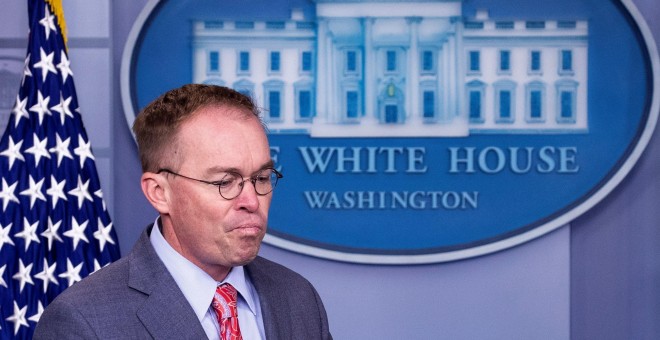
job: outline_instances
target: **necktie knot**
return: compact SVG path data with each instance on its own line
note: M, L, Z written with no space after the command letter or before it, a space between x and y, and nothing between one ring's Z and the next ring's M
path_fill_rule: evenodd
M226 283L217 287L213 300L212 305L217 314L219 319L221 319L233 317L237 317L237 290L231 285Z
M218 286L214 295L212 303L212 306L216 313L218 322L220 326L220 334L222 340L238 340L242 339L240 332L238 321L237 306L237 290L231 285L227 283Z

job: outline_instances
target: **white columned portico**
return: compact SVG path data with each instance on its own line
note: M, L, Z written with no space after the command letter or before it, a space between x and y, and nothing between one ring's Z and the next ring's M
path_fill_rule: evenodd
M463 24L460 17L453 17L452 20L454 23L455 33L454 37L455 45L454 54L455 64L454 73L451 77L456 80L451 85L451 87L456 89L456 94L453 101L455 103L453 112L451 112L453 118L462 115L467 122L468 117L467 110L465 110L466 104L466 100L456 100L459 99L465 98L465 92L466 92L463 75L466 75L466 69L465 62L460 62L461 59L466 58L463 43Z
M375 75L374 67L376 63L376 58L373 46L373 25L376 18L367 17L362 19L364 34L364 89L365 103L364 107L365 111L365 115L363 119L364 123L369 124L376 124L378 120L378 114L376 108L376 87L377 83Z
M325 37L325 46L326 52L324 57L327 61L327 66L328 76L326 82L327 85L326 94L330 99L339 98L338 95L344 95L338 93L337 83L338 71L339 66L336 60L336 50L333 43L333 33L328 31ZM336 100L326 101L326 106L329 113L328 116L330 122L341 122L344 113L341 107L338 107Z
M407 116L411 119L411 123L415 124L421 124L422 120L422 113L420 109L418 85L419 85L420 70L419 69L419 60L420 56L418 44L419 24L423 18L420 17L409 17L405 19L410 28L410 45L407 56L409 66L407 72L408 76L406 82L407 95L406 98Z
M314 119L316 123L324 123L328 121L328 116L330 113L327 106L327 100L329 97L327 96L328 90L327 82L329 77L328 72L328 63L326 47L324 43L327 32L327 21L323 18L319 18L317 34L317 41L319 42L317 45L317 49L316 90L316 115Z
M465 62L459 62L462 60L467 58L463 49L463 22L460 17L452 17L452 21L454 24L454 33L453 40L454 44L453 49L454 53L453 58L454 71L451 76L452 82L450 86L452 89L456 89L453 97L450 114L452 120L454 120L463 114L463 118L467 120L467 110L462 109L466 106L465 89L465 85L460 81L465 73Z

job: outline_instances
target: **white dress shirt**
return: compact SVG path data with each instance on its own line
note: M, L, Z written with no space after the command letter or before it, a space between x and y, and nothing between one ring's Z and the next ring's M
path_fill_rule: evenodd
M194 311L209 339L214 340L219 340L219 326L215 312L211 306L216 287L223 283L230 283L238 292L237 309L241 334L244 339L265 339L262 315L257 292L244 271L244 267L233 267L225 279L221 282L217 282L208 274L178 253L164 238L160 230L160 219L158 218L150 236L150 240L159 258L163 262Z

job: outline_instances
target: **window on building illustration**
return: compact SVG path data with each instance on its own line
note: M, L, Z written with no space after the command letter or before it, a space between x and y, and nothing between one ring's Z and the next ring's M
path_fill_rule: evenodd
M497 21L495 24L496 29L504 30L504 29L508 30L509 29L514 29L515 25L516 24L512 21Z
M234 23L236 29L254 29L255 23L252 21L238 21Z
M575 118L576 114L575 110L575 91L571 90L564 90L559 92L559 111L557 119L558 123L575 123Z
M307 90L302 90L298 92L298 98L299 118L302 120L309 120L312 116L312 95L311 91Z
M271 51L270 54L270 62L269 60L270 67L270 71L273 72L279 72L280 70L280 52L278 51Z
M541 123L546 121L546 100L546 84L540 81L534 81L525 85L525 118L527 123Z
M347 91L346 94L346 117L350 119L353 119L358 118L358 92L356 91Z
M482 92L478 90L470 90L469 93L469 117L471 121L475 122L479 122L483 120L482 114L481 105Z
M429 118L434 118L435 116L435 92L433 91L423 91L423 117L428 119Z
M472 73L478 73L480 70L480 52L478 51L470 51L469 54L469 71Z
M465 29L472 30L484 29L484 24L483 22L471 21L466 21L464 24Z
M560 73L571 73L573 70L573 54L571 50L561 50L560 53Z
M233 84L233 88L238 92L242 94L247 96L252 97L254 90L254 85L255 84L250 81L245 79L241 79Z
M529 69L531 73L540 73L541 71L541 51L535 50L530 52L530 67Z
M268 92L268 115L271 120L276 120L281 119L281 92L276 90L272 90Z
M357 52L353 50L348 50L350 51L346 51L346 72L349 73L356 73L357 71Z
M505 90L501 90L499 93L499 118L502 120L511 120L512 116L511 104L511 91Z
M542 90L530 90L530 102L529 115L531 119L536 120L542 119Z
M562 121L574 119L574 113L573 108L574 96L573 92L569 91L561 91L560 96L560 118Z
M295 121L298 122L311 122L315 111L314 94L314 83L311 79L305 78L293 84L294 90L294 99Z
M210 20L208 21L204 21L204 28L207 29L220 29L224 28L224 21Z
M393 72L397 70L397 64L396 51L390 50L386 52L386 71L391 72Z
M500 51L499 70L501 72L510 72L511 68L510 60L511 56L511 52L508 50L502 50Z
M266 27L267 29L282 30L286 28L286 23L283 21L270 21L266 22Z
M398 115L398 109L397 105L393 104L386 104L384 108L385 119L385 123L397 123L399 118Z
M303 51L301 55L301 71L304 72L311 72L312 70L312 52L310 51Z
M577 22L575 21L563 21L561 20L557 22L557 28L564 29L575 29L577 26Z
M510 123L514 122L516 114L515 113L515 96L517 84L513 81L509 80L502 80L493 84L495 95L494 105L495 123Z
M526 85L525 90L525 115L527 123L537 123L546 121L545 106L546 86L543 82L535 81ZM558 97L556 101L560 101Z
M243 51L239 52L239 71L243 73L249 72L250 70L250 53L247 51Z
M546 23L543 21L526 21L525 25L527 29L543 29L546 27Z
M278 122L283 120L285 112L284 107L285 103L283 98L284 94L284 83L280 80L269 80L263 83L263 91L264 121L273 121Z
M210 51L209 54L209 61L208 68L209 72L215 73L219 72L220 68L220 60L219 62L220 56L218 51Z
M434 54L432 50L426 50L422 52L421 69L423 73L430 73L434 71L435 67L434 62L434 57L433 59Z
M561 80L556 85L557 100L556 121L559 123L575 123L577 114L576 108L577 102L577 89L579 83L573 80Z
M314 29L316 28L316 24L315 22L303 21L296 21L296 29L300 29L305 30Z

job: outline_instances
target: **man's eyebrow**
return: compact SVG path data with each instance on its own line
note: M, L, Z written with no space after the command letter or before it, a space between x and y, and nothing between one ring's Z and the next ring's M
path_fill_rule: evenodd
M247 174L242 174L241 170L237 168L233 167L228 167L216 166L209 168L206 172L210 175L214 175L214 174L231 172L240 174L244 176ZM273 160L271 159L265 163L260 167L252 174L254 174L262 170L269 168L273 168L275 164Z

